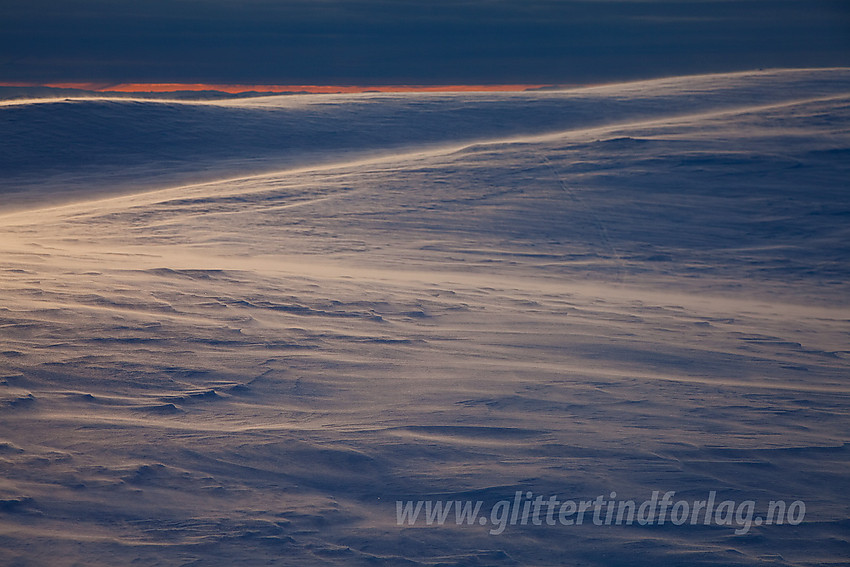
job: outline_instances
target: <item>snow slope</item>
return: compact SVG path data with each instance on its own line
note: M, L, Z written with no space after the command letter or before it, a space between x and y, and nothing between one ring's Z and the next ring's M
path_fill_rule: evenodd
M850 70L819 70L689 77L569 91L501 94L306 96L197 104L98 100L17 104L0 107L3 180L4 214L0 220L0 563L12 565L672 565L838 565L850 554L850 413L850 197ZM805 501L806 517L800 525L754 526L744 536L718 525L512 526L495 536L488 525L398 526L396 500L506 500L519 491L585 500L604 494L642 501L655 489L695 501L716 490L719 499Z
M42 99L31 101L0 101L0 210L41 205L49 195L63 203L83 196L115 194L258 173L269 173L292 167L304 167L472 142L620 124L642 120L787 102L796 98L829 97L849 91L850 81L843 71L769 71L648 81L568 91L509 93L420 93L341 95L292 95L210 102L110 99Z

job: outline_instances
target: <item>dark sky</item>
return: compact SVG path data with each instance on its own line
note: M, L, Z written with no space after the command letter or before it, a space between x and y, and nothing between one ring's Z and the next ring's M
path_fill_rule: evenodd
M0 82L187 82L269 84L407 84L576 83L770 67L850 66L850 2L845 0L769 1L712 0L698 1L400 0L0 0Z

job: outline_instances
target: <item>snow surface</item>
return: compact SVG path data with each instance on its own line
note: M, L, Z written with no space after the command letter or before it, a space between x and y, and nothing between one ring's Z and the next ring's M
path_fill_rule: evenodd
M108 100L29 101L0 106L0 243L0 564L22 565L838 565L850 557L850 188L850 70L832 69L687 77L558 92L292 96L209 103ZM511 526L495 537L486 526L396 526L396 500L511 500L517 490L584 500L615 491L621 499L645 500L654 489L696 501L717 490L718 499L806 501L806 518L800 525L754 526L743 536L727 526Z

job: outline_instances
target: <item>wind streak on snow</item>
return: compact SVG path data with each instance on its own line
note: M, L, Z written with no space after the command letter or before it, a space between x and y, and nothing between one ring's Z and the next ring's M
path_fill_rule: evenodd
M827 97L850 91L845 71L799 70L670 79L605 87L534 93L306 95L208 103L196 102L107 99L56 101L50 104L20 104L0 109L0 126L7 134L0 138L0 166L6 174L0 182L3 210L33 208L85 199L265 173L430 150L440 152L460 149L471 143L535 141L539 135L598 130L602 135L607 127L752 106L753 100L765 104L783 104L804 94Z
M85 201L77 206L73 204L46 208L31 213L18 211L4 214L0 214L0 218L20 217L27 219L34 214L41 215L45 210L72 211L78 208L91 208L99 203L115 201L134 204L151 203L170 198L177 192L183 197L191 195L193 190L248 181L269 181L283 176L310 173L332 172L336 170L359 168L367 169L382 165L393 167L403 164L415 163L422 160L476 149L485 149L489 146L524 144L538 144L557 141L570 141L577 142L593 140L619 132L652 127L683 125L718 118L727 118L738 115L785 109L815 103L837 103L850 100L850 93L841 95L806 98L778 103L737 107L728 109L670 116L662 118L626 122L596 127L494 139L478 140L420 150L386 154L355 160L331 163L318 166L301 167L253 175L238 176L162 189L135 195ZM315 201L306 201L290 204L285 207L309 205ZM321 197L316 202L326 200L332 197ZM248 188L245 194L254 190Z

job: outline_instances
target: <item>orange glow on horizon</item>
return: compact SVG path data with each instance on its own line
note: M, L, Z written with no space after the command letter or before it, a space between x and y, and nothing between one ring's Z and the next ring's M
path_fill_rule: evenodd
M304 93L323 94L381 92L495 92L521 91L548 86L544 85L513 84L509 85L384 85L380 86L330 85L250 85L187 83L124 83L116 84L67 82L35 84L19 83L0 83L0 86L21 87L43 87L77 89L98 92L145 93L164 93L186 91L196 92L207 91L216 91L232 94L241 94L250 92L267 93Z

